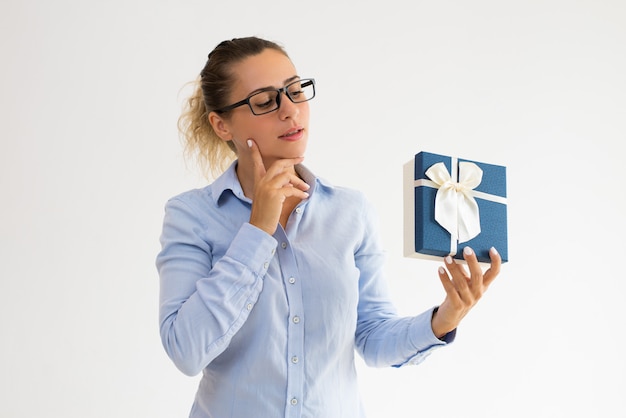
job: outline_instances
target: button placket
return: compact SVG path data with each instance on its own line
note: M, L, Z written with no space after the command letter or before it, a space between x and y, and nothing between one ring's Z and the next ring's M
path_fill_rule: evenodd
M304 392L304 384L303 367L305 360L303 356L304 352L304 318L301 283L297 278L299 273L293 248L283 229L279 227L274 236L278 243L277 249L278 265L285 285L284 289L287 302L287 349L284 360L288 366L287 375L287 394L288 416L298 416L301 411ZM298 222L294 220L289 227L296 230Z

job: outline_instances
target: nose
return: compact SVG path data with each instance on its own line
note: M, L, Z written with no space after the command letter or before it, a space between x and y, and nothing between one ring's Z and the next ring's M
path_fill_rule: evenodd
M292 118L298 115L299 111L298 104L292 102L290 98L288 97L286 92L282 91L277 97L278 112L280 119Z

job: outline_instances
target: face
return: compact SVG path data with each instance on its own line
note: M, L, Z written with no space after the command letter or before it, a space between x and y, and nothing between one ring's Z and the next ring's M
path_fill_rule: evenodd
M299 157L304 155L308 138L309 112L309 102L293 103L285 94L281 94L280 109L263 115L254 115L247 104L231 110L226 118L221 118L226 133L222 138L226 140L232 140L240 156L243 147L247 148L247 140L252 139L256 142L267 167L274 161L278 159ZM260 89L269 87L274 88L282 88L287 84L299 78L295 68L290 59L281 53L272 49L267 49L261 53L247 58L233 67L236 80L231 93L229 103L234 103L244 99Z

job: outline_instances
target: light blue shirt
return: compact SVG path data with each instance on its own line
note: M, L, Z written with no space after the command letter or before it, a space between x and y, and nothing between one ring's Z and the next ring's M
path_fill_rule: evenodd
M269 417L358 418L365 416L359 397L355 364L355 348L369 366L384 367L419 363L434 349L453 341L455 331L440 340L433 334L431 324L432 308L417 317L399 317L390 300L383 271L384 255L377 233L377 220L372 207L360 192L332 185L315 176L303 166L297 166L298 173L310 186L310 197L300 203L292 213L284 229L279 225L273 237L250 224L251 200L245 197L236 175L236 162L211 185L176 196L167 202L161 239L162 249L155 260L160 276L160 333L165 350L178 368L187 375L203 374L190 415L195 418Z

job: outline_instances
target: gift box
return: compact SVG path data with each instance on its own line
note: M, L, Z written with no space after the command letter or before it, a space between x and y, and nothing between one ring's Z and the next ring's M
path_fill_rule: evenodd
M462 251L465 246L470 246L475 252L479 261L485 263L490 263L489 250L493 245L500 254L503 263L508 261L507 213L506 190L506 167L426 152L420 152L404 166L404 256L440 260L448 255L463 261Z

